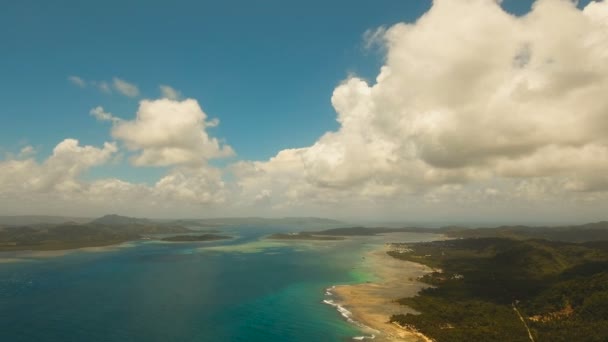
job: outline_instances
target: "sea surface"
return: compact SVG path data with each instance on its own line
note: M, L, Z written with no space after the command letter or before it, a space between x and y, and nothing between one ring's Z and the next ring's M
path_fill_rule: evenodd
M222 233L236 236L233 240L198 243L164 243L144 240L125 244L108 250L80 250L54 256L23 253L0 253L0 308L0 342L99 342L156 341L171 342L230 341L348 341L363 334L356 324L349 323L334 307L323 303L326 289L335 284L357 283L374 280L373 270L366 267L363 253L388 241L425 241L434 238L429 234L401 234L390 237L358 238L335 242L271 242L262 237L281 229L261 227L242 226L222 229Z

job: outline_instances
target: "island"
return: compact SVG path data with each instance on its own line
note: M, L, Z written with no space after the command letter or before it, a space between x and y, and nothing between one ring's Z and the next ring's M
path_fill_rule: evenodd
M373 268L377 278L373 283L338 285L327 290L333 297L331 303L340 305L350 311L352 319L370 327L370 332L380 340L441 342L478 341L519 341L523 342L552 341L605 341L608 334L608 222L598 222L589 224L551 227L507 226L480 228L455 227L423 228L425 232L437 234L437 239L426 242L390 242L378 249L366 252L363 258L368 266ZM420 232L418 228L381 228L347 227L318 232L314 235L347 236L371 236L398 231Z
M213 234L203 234L201 235L179 235L167 237L161 239L162 241L173 242L192 242L211 241L231 239L233 237Z
M418 312L392 315L390 321L406 329L418 332L435 341L605 341L608 331L608 242L594 239L606 233L605 222L577 227L536 228L516 227L462 231L457 234L470 237L450 240L408 244L390 244L388 254L394 258L428 266L433 270L421 277L421 281L430 285L413 297L397 299L399 303ZM509 234L509 238L485 236Z
M333 228L319 231L309 232L310 234L328 236L376 236L381 234L398 233L425 233L436 234L451 238L502 238L518 240L527 239L542 239L552 241L581 242L594 241L608 241L608 221L597 222L580 225L550 226L506 226L474 228L454 226L449 226L437 228L413 227L387 228L389 227L347 227Z
M323 236L315 235L308 233L300 232L302 233L281 233L273 234L267 237L267 239L280 240L292 240L299 241L297 240L312 241L329 241L344 240L344 237L330 236Z
M373 227L343 227L337 228L328 229L320 231L310 232L315 235L336 236L374 236L382 234L393 233L434 233L441 234L440 230L429 228L415 228L411 227L397 228Z
M0 251L45 250L64 250L88 247L99 247L113 245L135 240L150 239L150 235L161 234L177 234L196 233L197 231L169 222L158 222L146 219L141 219L112 215L107 215L86 223L69 222L57 224L34 224L23 226L5 226L0 228Z

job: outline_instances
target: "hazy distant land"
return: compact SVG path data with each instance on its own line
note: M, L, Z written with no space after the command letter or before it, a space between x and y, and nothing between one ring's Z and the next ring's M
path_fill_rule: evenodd
M151 239L150 235L161 234L189 234L160 239L166 241L209 241L230 238L219 235L201 235L193 237L192 233L204 233L211 234L220 232L216 228L224 226L246 225L259 226L290 226L305 227L336 226L341 222L328 219L309 217L281 218L225 218L164 220L128 217L117 215L107 215L94 219L51 216L0 216L0 251L39 250L63 250L87 247L96 247L112 245L145 238ZM201 230L200 228L215 228Z
M233 237L213 234L204 234L200 235L179 235L161 238L162 241L175 242L188 242L207 241L211 241L231 239Z
M452 238L481 238L496 237L520 240L525 239L543 239L553 241L582 242L593 241L608 241L608 222L603 221L601 222L578 225L558 226L551 227L543 226L538 227L534 226L504 226L489 228L478 228L456 227L451 226L439 228L409 227L398 228L370 227L349 227L333 228L320 231L307 232L314 235L337 236L373 236L382 234L406 232L413 233L427 233L440 234Z
M58 250L105 246L141 239L149 235L160 234L191 233L196 231L178 225L157 223L144 219L138 219L113 215L107 215L84 224L71 222L59 224L42 224L0 228L0 251L37 250Z
M280 240L289 240L320 241L327 241L344 240L344 237L326 236L321 236L302 232L304 233L281 233L273 234L267 237L267 239Z

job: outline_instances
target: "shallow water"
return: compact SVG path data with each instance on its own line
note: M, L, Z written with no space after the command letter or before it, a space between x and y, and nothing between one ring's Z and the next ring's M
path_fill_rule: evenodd
M257 227L240 227L227 230L239 238L228 241L204 243L167 243L141 242L105 251L79 251L44 257L24 253L0 254L0 259L26 259L22 261L0 263L0 333L2 341L105 341L345 341L362 334L357 327L345 321L333 307L323 304L325 289L332 285L372 280L373 276L362 261L362 252L383 243L385 238L357 239L347 241L284 243L259 240L270 230ZM415 234L413 239L428 239Z

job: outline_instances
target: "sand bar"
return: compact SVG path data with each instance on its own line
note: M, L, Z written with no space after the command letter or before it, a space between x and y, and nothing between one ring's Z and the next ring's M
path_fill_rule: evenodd
M429 286L415 280L432 270L426 266L393 258L386 254L389 249L388 245L379 249L366 253L363 260L363 266L373 273L378 280L374 282L352 285L340 285L331 289L337 303L352 313L351 318L367 327L368 334L375 336L374 341L399 341L414 342L423 341L428 342L433 341L422 334L404 328L389 322L390 316L394 314L405 313L415 313L415 311L405 306L400 305L394 301L400 298L415 296L422 288Z

